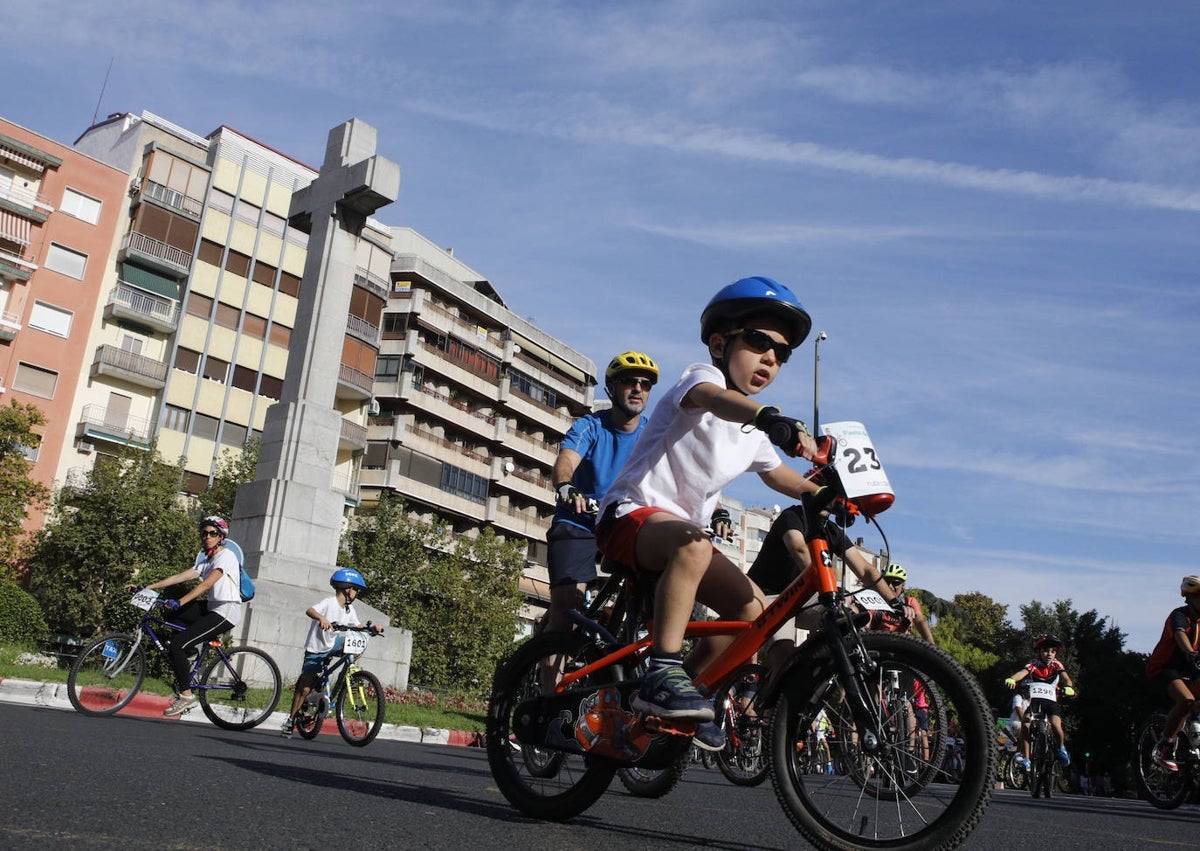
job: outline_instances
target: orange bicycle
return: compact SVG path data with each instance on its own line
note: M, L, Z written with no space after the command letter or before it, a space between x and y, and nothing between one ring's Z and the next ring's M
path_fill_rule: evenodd
M956 847L966 840L990 804L996 759L990 712L977 681L945 651L906 635L859 631L847 602L853 594L840 589L826 539L815 537L808 543L813 565L799 576L753 621L691 621L686 636L734 635L731 644L693 679L698 689L720 701L744 668L780 627L798 614L815 594L822 624L757 693L754 707L768 722L767 751L773 785L785 813L805 839L820 848L907 849ZM591 630L539 635L521 646L497 668L489 709L486 741L490 769L503 796L526 816L558 821L582 813L603 794L618 769L633 766L653 771L673 765L690 746L694 727L632 712L629 702L641 679L627 676L649 655L650 636L615 645ZM919 685L932 702L931 725L942 725L922 748L917 746L902 713L889 712L888 695L898 690L911 695ZM810 774L799 743L805 742L823 714L839 747L838 770L831 774ZM966 765L958 783L937 782L946 742L945 727L953 722L965 744ZM551 769L531 770L522 754L532 748L554 756ZM836 488L827 488L828 500L810 500L805 508L815 516L827 508Z

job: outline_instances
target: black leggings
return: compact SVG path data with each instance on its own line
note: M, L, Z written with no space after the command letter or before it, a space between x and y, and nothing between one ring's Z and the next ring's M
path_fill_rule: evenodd
M169 618L172 622L184 624L186 628L173 636L167 644L169 656L175 678L176 689L181 692L189 688L191 666L187 658L189 648L203 641L211 640L233 628L231 624L219 614L208 612L207 600L197 600L186 605Z

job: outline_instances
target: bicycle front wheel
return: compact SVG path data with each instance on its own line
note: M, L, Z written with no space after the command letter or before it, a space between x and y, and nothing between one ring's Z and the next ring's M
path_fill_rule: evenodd
M336 703L335 717L339 731L347 743L360 747L369 744L378 734L384 721L386 706L386 700L383 686L374 674L360 669L348 673L343 679L335 699Z
M205 715L218 727L231 730L244 730L252 728L265 721L274 710L281 696L281 676L277 665L267 653L256 648L240 647L219 653L203 668L198 685L200 704Z
M1043 730L1034 735L1031 747L1031 759L1032 765L1031 788L1032 797L1037 798L1043 795L1047 798L1051 797L1051 788L1053 777L1053 767L1050 754L1050 747L1048 737L1048 731Z
M68 697L73 707L80 713L97 717L112 715L130 703L140 689L145 675L145 653L133 634L112 633L96 640L84 648L71 667L67 683Z
M996 758L989 710L977 682L959 662L932 645L899 635L870 632L859 637L871 664L860 661L854 683L841 683L827 642L812 645L784 676L770 726L770 771L775 791L788 817L803 836L819 848L909 849L952 848L962 844L980 821L991 800ZM941 754L924 755L906 738L891 737L881 698L898 677L901 684L919 682L940 700L939 717L953 718L965 745L965 768L959 784L914 783ZM827 741L842 753L837 762L850 768L845 773L809 774L798 744L806 742L823 714L831 722ZM877 712L876 731L860 730L849 715L845 687L859 689L869 710Z
M528 641L498 667L494 680L487 725L487 747L489 767L499 789L508 801L525 815L548 820L563 820L583 812L601 796L610 784L616 769L612 764L542 742L521 742L514 731L520 720L517 713L522 703L551 691L562 672L580 668L598 654L595 645L578 633L546 633ZM536 760L526 756L531 749ZM591 684L580 682L580 689Z
M1166 718L1165 713L1155 713L1146 719L1139 730L1135 744L1136 775L1139 791L1153 807L1166 810L1177 808L1186 800L1192 788L1190 761L1181 751L1170 755L1179 765L1178 771L1171 771L1155 762L1153 756L1155 749L1165 734Z
M719 721L726 735L726 745L716 756L719 769L730 782L742 786L755 786L761 784L768 775L767 744L766 740L767 726L762 717L752 710L752 703L766 676L765 668L759 665L745 665L734 673L728 682L718 692Z

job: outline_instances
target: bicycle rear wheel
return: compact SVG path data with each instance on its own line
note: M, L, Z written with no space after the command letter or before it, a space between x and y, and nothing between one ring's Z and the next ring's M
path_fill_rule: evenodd
M140 690L145 674L145 656L141 646L132 634L112 633L97 639L83 649L72 665L67 680L68 697L73 707L82 714L98 717L112 715L130 703Z
M768 765L767 726L763 718L751 710L751 705L767 674L762 665L745 665L733 674L728 683L718 691L718 720L726 734L726 747L717 754L717 763L721 772L730 782L740 786L757 786L767 778L769 771Z
M323 713L316 711L308 712L303 706L294 719L295 730L306 740L314 740L321 731L325 717Z
M216 726L231 730L247 730L263 722L274 711L281 694L281 678L278 667L272 658L265 652L252 647L237 647L217 654L202 670L198 684L200 704L204 713Z
M1185 759L1182 754L1172 756L1179 764L1179 771L1171 771L1158 765L1153 758L1154 751L1164 734L1167 716L1163 713L1155 713L1146 719L1139 730L1135 744L1136 775L1139 791L1154 808L1166 810L1178 808L1186 799L1192 788L1190 760Z
M581 668L597 649L588 638L578 633L546 633L528 641L498 667L494 680L487 725L487 747L489 767L500 791L511 804L526 815L547 820L563 820L583 812L607 790L616 770L615 765L542 742L520 742L513 731L518 722L517 711L522 702L542 695L560 672ZM525 754L527 750L533 750L534 760Z
M654 770L635 767L622 768L618 770L617 777L628 791L636 797L649 798L660 798L671 792L678 784L689 766L691 759L690 748L684 750L673 764L663 769Z
M383 687L378 678L371 672L359 669L349 673L343 678L336 697L335 717L339 731L346 742L352 745L362 747L374 740L383 725L386 709L386 700Z
M960 784L914 783L905 768L915 757L909 739L889 740L887 726L880 719L880 738L876 743L864 738L847 714L847 706L828 642L821 641L800 649L801 655L784 676L773 711L770 732L770 773L778 797L788 817L803 836L819 848L881 848L898 849L953 848L963 843L979 822L991 801L996 754L993 746L991 716L977 682L956 660L934 646L899 635L870 632L859 637L874 666L861 665L854 684L871 705L882 711L879 701L897 671L902 682L919 681L936 693L946 717L956 718L959 734L965 741L966 766ZM806 741L822 710L831 721L831 737L845 753L848 773L808 774L798 744Z

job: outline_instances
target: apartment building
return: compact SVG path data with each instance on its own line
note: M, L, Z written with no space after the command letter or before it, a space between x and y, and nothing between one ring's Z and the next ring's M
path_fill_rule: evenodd
M530 602L548 600L545 540L554 505L551 471L559 443L574 419L592 410L596 367L589 359L544 332L509 308L488 280L410 228L392 228L391 294L384 314L379 356L374 368L374 392L360 482L363 503L372 503L385 490L401 495L418 514L445 522L453 532L469 534L488 524L503 538L523 540L527 548L527 570L521 586ZM537 614L533 606L525 611L527 620Z
M90 327L111 282L115 236L124 221L128 175L115 167L0 118L0 403L9 404L9 400L36 405L46 417L39 446L27 448L33 478L53 488L60 457L75 444L75 422L72 413L76 390L88 370ZM25 524L30 530L42 526L42 511L32 510Z
M280 398L307 251L307 234L287 224L292 193L314 180L318 172L224 125L204 138L151 113L117 114L89 129L74 143L77 148L126 172L128 216L117 247L115 282L93 327L94 360L87 384L80 388L76 405L79 440L60 460L60 476L119 445L145 447L155 440L164 458L184 458L187 493L204 491L224 451L239 452L248 438L261 433L267 408ZM346 417L335 476L350 505L357 503L354 468L365 445L365 411L386 288L387 230L373 222L376 252L364 251L343 353L345 382L339 381L338 408Z

